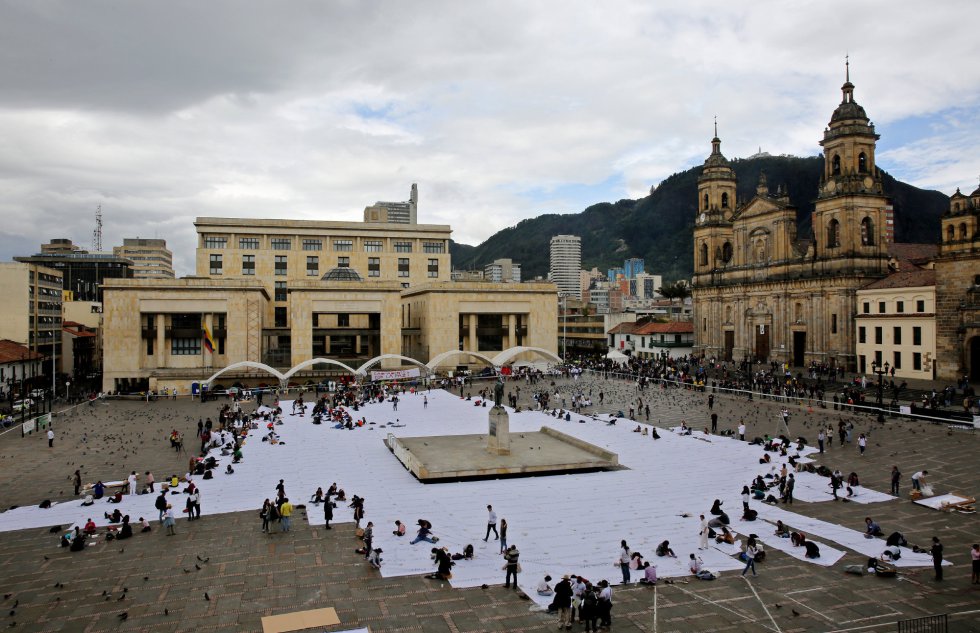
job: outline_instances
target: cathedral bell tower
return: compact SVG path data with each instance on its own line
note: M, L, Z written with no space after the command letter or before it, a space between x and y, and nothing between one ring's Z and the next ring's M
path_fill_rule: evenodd
M842 101L835 110L820 142L824 152L824 168L813 217L813 227L817 259L866 258L877 260L887 249L888 199L883 195L882 182L875 163L876 141L880 138L865 111L854 99L854 85L850 82L848 61L845 82L842 87ZM867 261L873 269L878 263Z
M736 207L736 193L737 181L735 173L729 162L720 151L721 141L717 133L717 122L715 122L715 132L712 142L712 152L705 161L703 170L698 179L698 208L694 231L695 252L694 257L695 276L710 272L727 264L732 258L732 228L731 219Z

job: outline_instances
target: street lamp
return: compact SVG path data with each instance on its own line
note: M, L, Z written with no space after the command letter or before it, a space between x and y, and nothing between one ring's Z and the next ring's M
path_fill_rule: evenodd
M889 373L890 364L886 361L883 366L878 364L876 361L872 361L871 367L873 372L878 376L878 380L876 398L876 402L879 408L879 415L880 413L880 408L883 403L883 376Z

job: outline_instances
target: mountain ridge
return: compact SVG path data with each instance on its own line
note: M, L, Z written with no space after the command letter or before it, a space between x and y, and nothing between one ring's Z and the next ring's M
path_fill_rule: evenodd
M664 282L690 278L693 273L693 229L697 211L697 178L703 167L699 165L667 177L646 197L593 204L578 213L564 214L547 213L523 220L516 225L499 231L477 246L451 242L450 248L454 269L478 269L498 258L509 258L521 264L523 280L548 276L550 238L558 233L582 236L582 268L598 267L600 271L619 266L629 257L644 258L647 272L663 275ZM730 161L738 179L737 194L739 205L755 196L760 173L764 172L771 192L782 186L797 209L798 236L802 239L810 236L810 218L823 168L823 157L755 156ZM885 192L894 208L896 242L938 243L940 239L940 217L948 208L948 196L938 191L920 189L898 180L879 168Z

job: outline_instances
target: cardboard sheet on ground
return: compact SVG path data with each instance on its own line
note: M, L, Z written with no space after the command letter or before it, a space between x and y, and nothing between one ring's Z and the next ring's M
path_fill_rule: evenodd
M971 497L967 497L952 493L929 497L923 497L914 501L914 503L928 507L937 510L944 510L946 504L971 504L975 503L975 499Z
M262 617L263 633L283 633L321 627L333 626L341 623L334 608L316 609Z
M396 412L389 402L362 407L355 415L367 417L368 426L345 431L290 415L289 402L283 403L285 424L275 427L283 441L276 445L260 441L265 429L250 431L243 458L233 475L222 474L230 458L216 455L219 465L212 480L197 479L201 492L202 521L217 513L255 511L255 531L261 529L257 511L265 498L274 498L277 481L284 478L287 497L295 504L307 504L318 486L326 488L334 481L350 495L365 497L366 519L374 522L374 546L383 548L383 576L419 575L434 571L428 542L410 545L417 519L426 518L450 553L461 552L467 544L474 544L477 556L454 566L452 586L502 585L504 578L498 541L483 542L489 503L509 523L508 540L522 551L520 586L535 600L534 588L544 575L580 574L594 581L620 582L619 541L623 539L657 565L660 577L688 576L687 556L698 549L699 513L706 513L715 498L721 499L734 520L741 512L740 488L779 464L759 465L760 448L728 437L680 436L662 429L660 440L632 432L635 424L611 425L575 414L569 423L540 412L510 412L511 432L537 431L545 424L617 453L624 469L618 471L421 485L382 443L387 431L403 437L487 432L487 410L444 391L431 391L424 409L421 394L401 396ZM21 508L0 514L0 531L81 523L91 516L102 526L102 514L118 506L100 503L90 508L63 502L49 509ZM817 539L828 539L859 551L880 554L884 541L868 543L860 531L803 517L753 501L762 518L798 526ZM155 522L154 495L124 496L119 510L135 519L142 515ZM717 572L740 570L743 564L722 552L710 548L701 554L705 567ZM324 525L323 507L311 505L293 515L294 524L306 514L311 525ZM679 559L656 558L656 545L668 538ZM334 511L334 523L350 522L353 514L344 503ZM396 518L410 527L406 537L392 535ZM932 564L912 554L899 564ZM183 495L176 495L174 508L183 508ZM353 531L353 526L337 525L336 529ZM275 533L268 540L290 538ZM156 538L157 526L154 533L134 538ZM774 550L781 544L766 542Z
M805 472L795 473L796 484L794 490L794 499L802 501L815 502L833 501L833 494L829 486L830 478L815 473ZM838 490L838 496L854 503L867 504L895 500L896 497L861 486L854 489L854 496L847 497L846 487Z

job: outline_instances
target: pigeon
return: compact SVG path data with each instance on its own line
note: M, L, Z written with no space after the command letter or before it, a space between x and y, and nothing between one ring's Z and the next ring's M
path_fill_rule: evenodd
M13 594L11 593L6 593L8 594L4 594L4 598L2 599L6 600L10 598Z
M183 572L186 573L190 573L190 570L189 570L185 568L184 570L183 568Z
M126 595L124 592L117 600L117 601L121 601L125 599Z
M782 608L782 605L775 602L774 607L778 609Z
M124 593L128 593L128 588L126 587L124 587L123 591Z
M197 559L200 562L206 563L209 561L209 557L205 559L202 559L198 554Z
M211 599L209 595L205 591L204 598L206 601L210 601Z
M165 616L168 616L169 614L169 609L167 608L165 608L164 613Z
M794 609L793 608L792 613L794 617L799 617L800 615L800 613Z
M117 615L120 621L124 621L129 618L128 617L128 612L123 612Z
M143 580L146 581L150 580L149 579L149 576L144 576Z
M199 565L195 564L195 566L196 570L200 570L202 569Z

